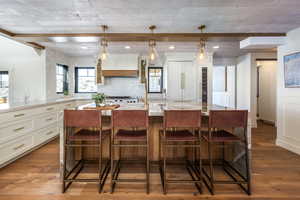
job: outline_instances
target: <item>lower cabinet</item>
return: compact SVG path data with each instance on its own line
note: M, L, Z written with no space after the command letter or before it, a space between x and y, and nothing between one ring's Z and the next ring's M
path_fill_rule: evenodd
M77 101L69 101L67 102L62 102L50 105L41 106L37 108L30 108L19 111L0 114L0 167L2 167L21 157L39 146L46 143L57 136L62 133L63 127L63 109L71 108L77 105Z
M33 135L29 135L21 137L20 137L5 144L0 146L0 163L2 164L7 162L7 161L15 159L17 157L25 152L29 150L33 147L34 143L34 139Z

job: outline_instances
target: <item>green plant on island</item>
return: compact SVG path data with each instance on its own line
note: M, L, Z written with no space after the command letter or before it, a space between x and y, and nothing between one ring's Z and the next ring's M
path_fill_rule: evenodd
M68 96L69 94L68 90L64 90L63 92L64 96Z
M93 95L92 98L94 101L97 107L101 105L99 104L103 104L105 100L105 96L106 97L104 93L97 93Z

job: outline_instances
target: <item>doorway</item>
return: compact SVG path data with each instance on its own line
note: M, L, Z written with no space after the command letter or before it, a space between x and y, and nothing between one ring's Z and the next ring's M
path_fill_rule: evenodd
M277 60L275 59L269 59L265 60L259 59L261 60L256 60L257 64L257 119L264 122L269 124L276 125L276 76Z

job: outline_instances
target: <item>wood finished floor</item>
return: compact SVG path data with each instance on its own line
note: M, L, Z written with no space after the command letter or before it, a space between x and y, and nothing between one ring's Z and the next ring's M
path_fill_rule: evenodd
M74 183L69 190L65 194L61 194L61 184L59 178L59 150L58 139L33 152L0 170L0 199L15 200L29 200L36 199L40 200L69 199L91 200L95 199L99 200L108 199L114 200L165 199L175 200L198 199L240 199L275 199L279 200L288 199L300 199L300 156L283 149L274 145L275 139L275 128L271 126L260 124L258 129L253 129L253 149L252 151L253 157L252 161L253 171L252 177L253 181L253 195L250 197L246 195L236 186L232 186L220 185L216 187L217 195L211 196L206 189L204 195L195 195L196 189L191 185L174 185L170 187L168 195L162 195L161 190L160 179L156 169L151 176L151 191L150 195L145 195L144 185L138 184L131 184L119 185L112 196L109 192L109 178L102 194L97 194L97 189L96 184Z

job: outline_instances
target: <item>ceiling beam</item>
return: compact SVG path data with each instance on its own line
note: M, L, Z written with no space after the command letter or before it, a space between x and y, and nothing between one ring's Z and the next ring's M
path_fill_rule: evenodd
M7 36L13 37L15 34L11 32L4 29L0 28L0 34L3 34Z
M55 42L52 38L59 37L69 38L80 37L93 37L98 38L105 37L109 41L114 41L118 42L127 41L147 41L151 39L154 39L158 41L174 42L189 41L199 41L200 37L209 40L216 40L220 38L227 40L240 40L244 39L248 37L271 37L286 36L286 33L153 33L155 34L149 33L55 33L23 34L19 34L15 33L14 37L25 41L38 42Z
M24 44L28 46L30 46L34 48L41 49L45 49L45 47L37 43L33 42L27 42L20 39L14 37L15 35L15 33L13 33L4 29L0 28L0 35L2 35L8 38L18 42Z

